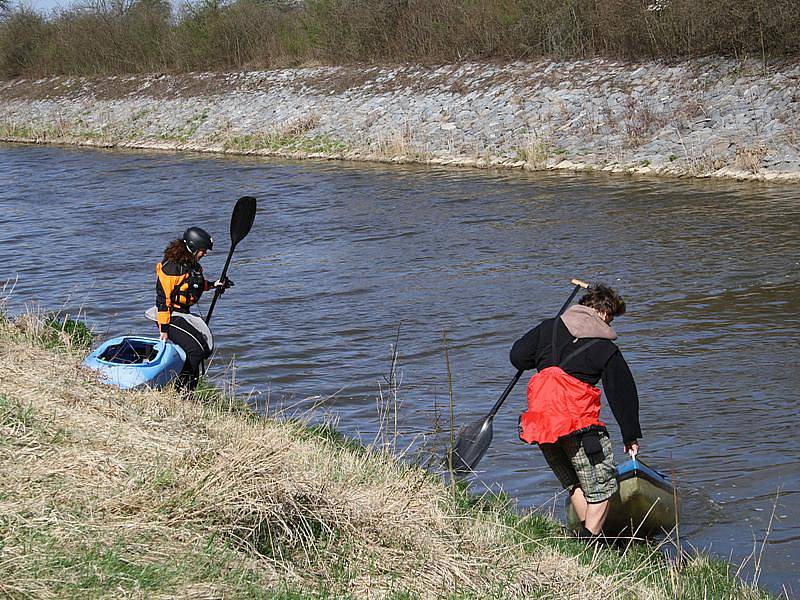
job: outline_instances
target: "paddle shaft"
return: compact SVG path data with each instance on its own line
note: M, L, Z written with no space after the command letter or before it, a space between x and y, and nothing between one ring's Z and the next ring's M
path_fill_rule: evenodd
M496 414L524 372L523 370L518 370L507 386L504 391L487 416L488 419L493 419ZM586 288L589 286L584 282L573 278L572 283L576 285L569 297L557 313L556 318L558 318L569 306L581 288Z
M520 369L516 373L507 386L504 391L487 416L488 419L493 419L496 414L522 375L524 371Z
M217 301L222 292L222 288L216 286L215 292L205 319L207 325L210 321L210 319ZM219 279L224 282L236 245L235 243L232 243L221 275Z

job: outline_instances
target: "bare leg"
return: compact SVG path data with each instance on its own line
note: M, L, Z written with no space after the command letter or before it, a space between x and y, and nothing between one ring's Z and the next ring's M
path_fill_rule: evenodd
M594 534L600 533L605 520L608 514L609 505L609 501L607 500L598 503L588 504L585 515L585 527Z
M575 486L570 495L570 500L577 516L581 523L586 522L588 504L583 493L582 488Z

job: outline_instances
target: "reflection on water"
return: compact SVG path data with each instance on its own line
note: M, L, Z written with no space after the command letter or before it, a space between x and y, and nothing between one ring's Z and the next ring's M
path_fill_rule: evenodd
M446 436L430 432L446 427L447 377L442 339L446 332L459 423L471 422L490 407L514 372L506 357L512 342L540 319L554 313L569 293L573 275L618 286L628 300L629 314L619 320L620 345L635 373L642 397L643 457L676 478L684 492L683 533L689 541L740 561L763 539L774 510L773 530L763 557L761 580L776 591L783 584L800 592L800 451L796 442L800 419L797 400L800 319L798 235L800 212L796 188L695 181L663 181L615 177L491 172L318 163L292 163L166 154L128 153L0 146L0 249L0 281L18 278L11 302L12 309L31 299L75 313L80 309L101 337L150 330L141 313L153 303L153 267L167 242L193 223L212 231L220 250L204 260L210 276L221 271L230 212L236 197L251 193L261 200L256 226L237 250L230 273L238 285L221 300L215 312L215 331L220 349L214 367L218 373L235 357L238 380L262 406L308 409L314 395L345 431L372 441L379 423L375 397L389 369L391 349L398 331L401 380L400 444L440 444ZM481 465L483 485L503 488L524 506L553 506L556 483L537 451L516 440L516 419L525 402L522 381L495 421L495 443Z

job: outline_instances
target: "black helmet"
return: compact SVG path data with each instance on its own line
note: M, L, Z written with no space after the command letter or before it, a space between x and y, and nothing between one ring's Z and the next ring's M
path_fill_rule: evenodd
M183 233L183 241L190 252L194 253L201 249L207 251L212 250L213 244L213 239L205 230L199 227L190 227Z

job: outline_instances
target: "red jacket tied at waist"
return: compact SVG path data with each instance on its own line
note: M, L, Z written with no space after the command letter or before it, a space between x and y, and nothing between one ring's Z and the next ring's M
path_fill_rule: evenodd
M529 382L527 390L528 410L521 415L519 423L520 429L519 437L528 444L554 443L561 437L593 425L600 426L606 425L599 419L601 390L568 374L559 367L553 366L544 369L534 375Z

